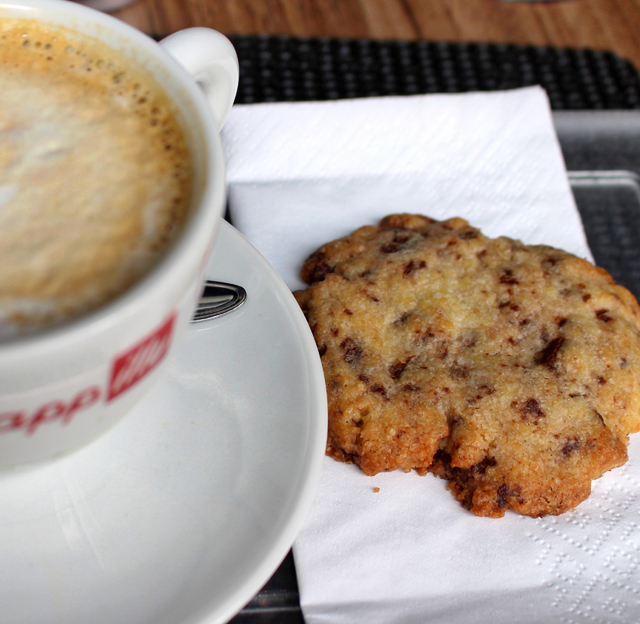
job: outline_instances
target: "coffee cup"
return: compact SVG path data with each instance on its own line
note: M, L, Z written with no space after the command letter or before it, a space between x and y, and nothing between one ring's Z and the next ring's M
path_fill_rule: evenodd
M11 214L15 232L0 239L0 263L10 268L0 276L0 325L6 330L0 341L0 468L57 458L92 441L117 423L151 387L188 325L202 291L205 268L215 240L225 203L224 163L219 131L233 102L238 83L238 62L232 44L218 32L200 28L183 30L159 43L107 14L64 0L14 0L0 3L0 61L4 62L2 106L13 97L9 123L0 120L0 140L13 151L0 164L0 213Z

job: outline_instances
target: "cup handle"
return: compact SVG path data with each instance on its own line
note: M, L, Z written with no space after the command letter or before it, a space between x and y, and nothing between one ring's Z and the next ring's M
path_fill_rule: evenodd
M160 44L194 79L204 91L220 128L222 127L232 106L238 88L239 68L237 53L228 38L216 31L202 27L194 27L179 31L161 40Z

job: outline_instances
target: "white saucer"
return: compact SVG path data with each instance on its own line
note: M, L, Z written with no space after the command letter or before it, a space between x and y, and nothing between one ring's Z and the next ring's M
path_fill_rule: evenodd
M269 265L235 229L224 223L206 276L244 286L249 295L244 307L220 319L193 325L156 387L123 421L94 443L54 463L0 475L0 622L4 624L116 624L186 624L224 622L242 608L271 576L291 546L312 499L319 476L326 439L326 398L320 361L306 321L288 289Z

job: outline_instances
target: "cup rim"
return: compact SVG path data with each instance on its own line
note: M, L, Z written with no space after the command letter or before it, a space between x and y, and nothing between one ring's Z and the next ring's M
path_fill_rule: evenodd
M22 9L57 13L79 18L81 22L97 24L124 38L128 45L159 62L186 93L197 116L196 122L202 135L206 164L203 168L203 179L199 202L177 238L152 268L127 290L96 309L57 325L20 336L11 337L0 342L0 360L18 353L25 357L30 352L47 351L103 333L127 318L133 316L151 294L162 289L166 281L177 278L185 258L194 253L201 255L212 233L215 241L226 197L224 156L218 128L204 93L182 66L151 37L114 17L77 3L58 0L0 0L0 11Z

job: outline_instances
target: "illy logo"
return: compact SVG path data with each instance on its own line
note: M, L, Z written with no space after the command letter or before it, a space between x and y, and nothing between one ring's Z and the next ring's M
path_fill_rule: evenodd
M116 357L113 364L106 400L109 402L127 390L139 381L155 368L165 356L170 346L172 340L175 315L174 314L151 334L122 354Z

